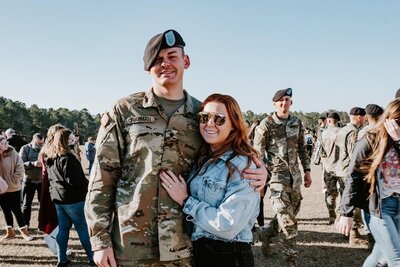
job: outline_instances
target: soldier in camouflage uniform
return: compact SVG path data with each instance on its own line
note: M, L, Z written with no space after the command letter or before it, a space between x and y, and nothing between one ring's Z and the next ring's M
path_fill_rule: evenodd
M260 238L263 243L262 251L267 257L269 253L269 238L279 233L279 241L283 246L283 253L285 257L286 266L297 266L296 260L298 252L296 245L296 238L298 234L296 215L300 208L300 203L302 198L300 188L302 181L301 173L299 169L299 158L304 171L304 183L305 187L309 187L312 183L310 172L310 159L305 151L304 140L304 128L301 121L296 117L289 114L289 110L292 103L292 89L289 88L278 91L273 98L274 105L277 111L263 120L260 124L256 131L254 139L254 145L261 155L266 154L267 160L267 164L272 173L270 183L271 196L272 206L276 214L275 218L270 222L270 226L265 229L265 234L261 233Z
M327 122L327 128L322 132L321 139L321 145L323 150L324 158L322 158L324 182L326 186L325 194L324 195L326 206L328 210L329 214L329 224L333 224L336 219L336 199L338 195L337 184L340 183L340 188L344 188L343 181L336 175L335 168L338 160L338 156L335 142L337 134L340 129L337 125L340 120L339 114L335 112L328 113Z
M340 182L339 194L342 195L344 188L345 180L349 173L350 158L354 149L356 143L358 139L358 133L364 124L366 114L364 109L359 107L353 107L350 111L350 122L344 127L340 129L337 135L336 142L336 147L338 151L339 158L336 165L336 174L343 182ZM354 213L354 223L353 228L350 232L349 241L350 245L353 245L357 243L362 242L361 236L358 230L362 224L361 213L360 209L357 208Z
M183 266L191 266L192 243L183 226L184 217L180 206L168 196L167 192L161 187L158 175L161 170L170 169L186 178L201 144L197 116L200 102L183 90L183 74L190 64L189 58L183 51L185 44L180 34L172 29L153 37L146 47L144 57L144 68L152 75L153 87L148 91L134 94L119 100L111 111L103 115L96 145L97 151L90 179L85 209L95 261L100 266ZM248 170L247 178L259 179L252 184L260 190L259 186L265 183L267 173L265 168L254 170Z

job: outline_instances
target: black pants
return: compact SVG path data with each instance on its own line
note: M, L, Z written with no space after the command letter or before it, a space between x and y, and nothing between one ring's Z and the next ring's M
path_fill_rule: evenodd
M26 225L24 219L21 209L20 202L21 191L18 191L14 192L8 192L0 195L0 206L3 211L6 223L6 226L10 226L13 227L13 218L12 213L14 213L16 219L19 227L22 227Z
M41 188L41 183L34 183L28 180L27 180L23 182L22 196L23 198L22 210L24 217L25 222L29 227L31 216L31 208L34 196L36 191L38 192L38 201L40 200Z
M249 243L237 242L227 242L215 240L207 238L202 238L193 242L194 255L195 267L222 267L220 266L229 267L254 267L254 259L251 246Z

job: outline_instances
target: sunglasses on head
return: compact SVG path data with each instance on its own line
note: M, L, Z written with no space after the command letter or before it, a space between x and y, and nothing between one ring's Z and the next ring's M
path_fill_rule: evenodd
M199 115L199 122L202 124L207 124L207 123L211 118L217 126L221 126L225 123L226 119L226 116L223 114L217 113L199 112L198 117Z

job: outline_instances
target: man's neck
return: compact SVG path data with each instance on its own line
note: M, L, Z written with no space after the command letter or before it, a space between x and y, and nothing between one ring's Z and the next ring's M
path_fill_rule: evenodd
M277 111L276 113L278 117L278 118L283 119L287 119L289 116L289 112L285 113L286 112L281 112Z
M180 84L180 86L172 87L168 87L157 85L153 85L153 90L154 94L160 97L171 100L178 100L183 98L184 97L183 88Z

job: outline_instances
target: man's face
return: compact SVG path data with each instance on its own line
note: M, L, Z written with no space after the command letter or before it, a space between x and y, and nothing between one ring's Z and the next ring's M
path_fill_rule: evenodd
M165 87L177 85L182 82L184 70L188 68L190 64L189 56L183 54L182 48L176 47L170 48L162 49L150 69L150 73L155 84Z
M289 112L290 106L292 105L292 101L290 96L283 96L283 97L278 100L279 101L274 102L274 105L277 111L278 115L284 114L288 114Z

